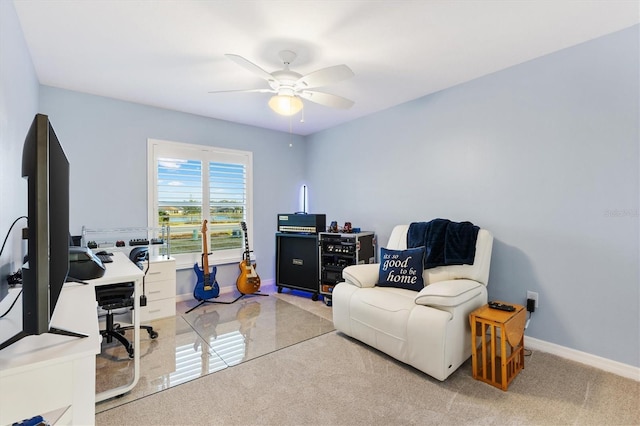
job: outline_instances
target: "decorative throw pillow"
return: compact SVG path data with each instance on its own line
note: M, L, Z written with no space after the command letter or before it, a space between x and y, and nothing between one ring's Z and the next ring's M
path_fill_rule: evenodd
M403 288L410 290L419 291L424 288L423 273L423 261L425 253L425 246L404 250L394 250L381 248L379 278L378 286Z

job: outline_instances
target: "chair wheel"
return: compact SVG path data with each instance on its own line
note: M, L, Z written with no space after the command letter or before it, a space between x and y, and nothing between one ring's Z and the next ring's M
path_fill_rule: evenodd
M317 293L314 293L312 296L312 301L317 301L319 297Z
M158 333L154 331L150 331L149 334L150 338L152 339L156 339L158 337Z

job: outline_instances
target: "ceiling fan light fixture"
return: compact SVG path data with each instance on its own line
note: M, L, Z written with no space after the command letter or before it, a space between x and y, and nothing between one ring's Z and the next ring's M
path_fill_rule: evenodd
M301 99L296 96L284 95L276 95L272 96L268 103L269 107L275 112L281 115L288 116L294 115L303 109L303 103Z

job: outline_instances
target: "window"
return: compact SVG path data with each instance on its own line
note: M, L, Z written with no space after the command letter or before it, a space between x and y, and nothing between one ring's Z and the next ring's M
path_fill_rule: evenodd
M244 241L240 222L245 222L251 230L252 152L234 150L148 139L149 199L149 227L158 227L168 224L170 228L170 251L179 266L190 266L200 261L203 249L202 236L206 234L207 249L214 264L240 262L244 251Z

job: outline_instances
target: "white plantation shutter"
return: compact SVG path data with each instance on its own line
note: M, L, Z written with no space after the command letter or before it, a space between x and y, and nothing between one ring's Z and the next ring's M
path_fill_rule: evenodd
M243 247L243 241L239 223L244 221L247 196L246 183L246 166L242 164L215 162L209 162L209 200L212 237L211 240L212 250L219 250ZM230 233L232 238L225 238Z
M233 263L242 260L244 241L240 225L243 220L251 227L252 154L247 152L149 139L148 144L149 196L149 227L158 227L164 224L170 224L171 254L182 267L201 261L203 220L207 219L207 248L210 255L210 264Z

